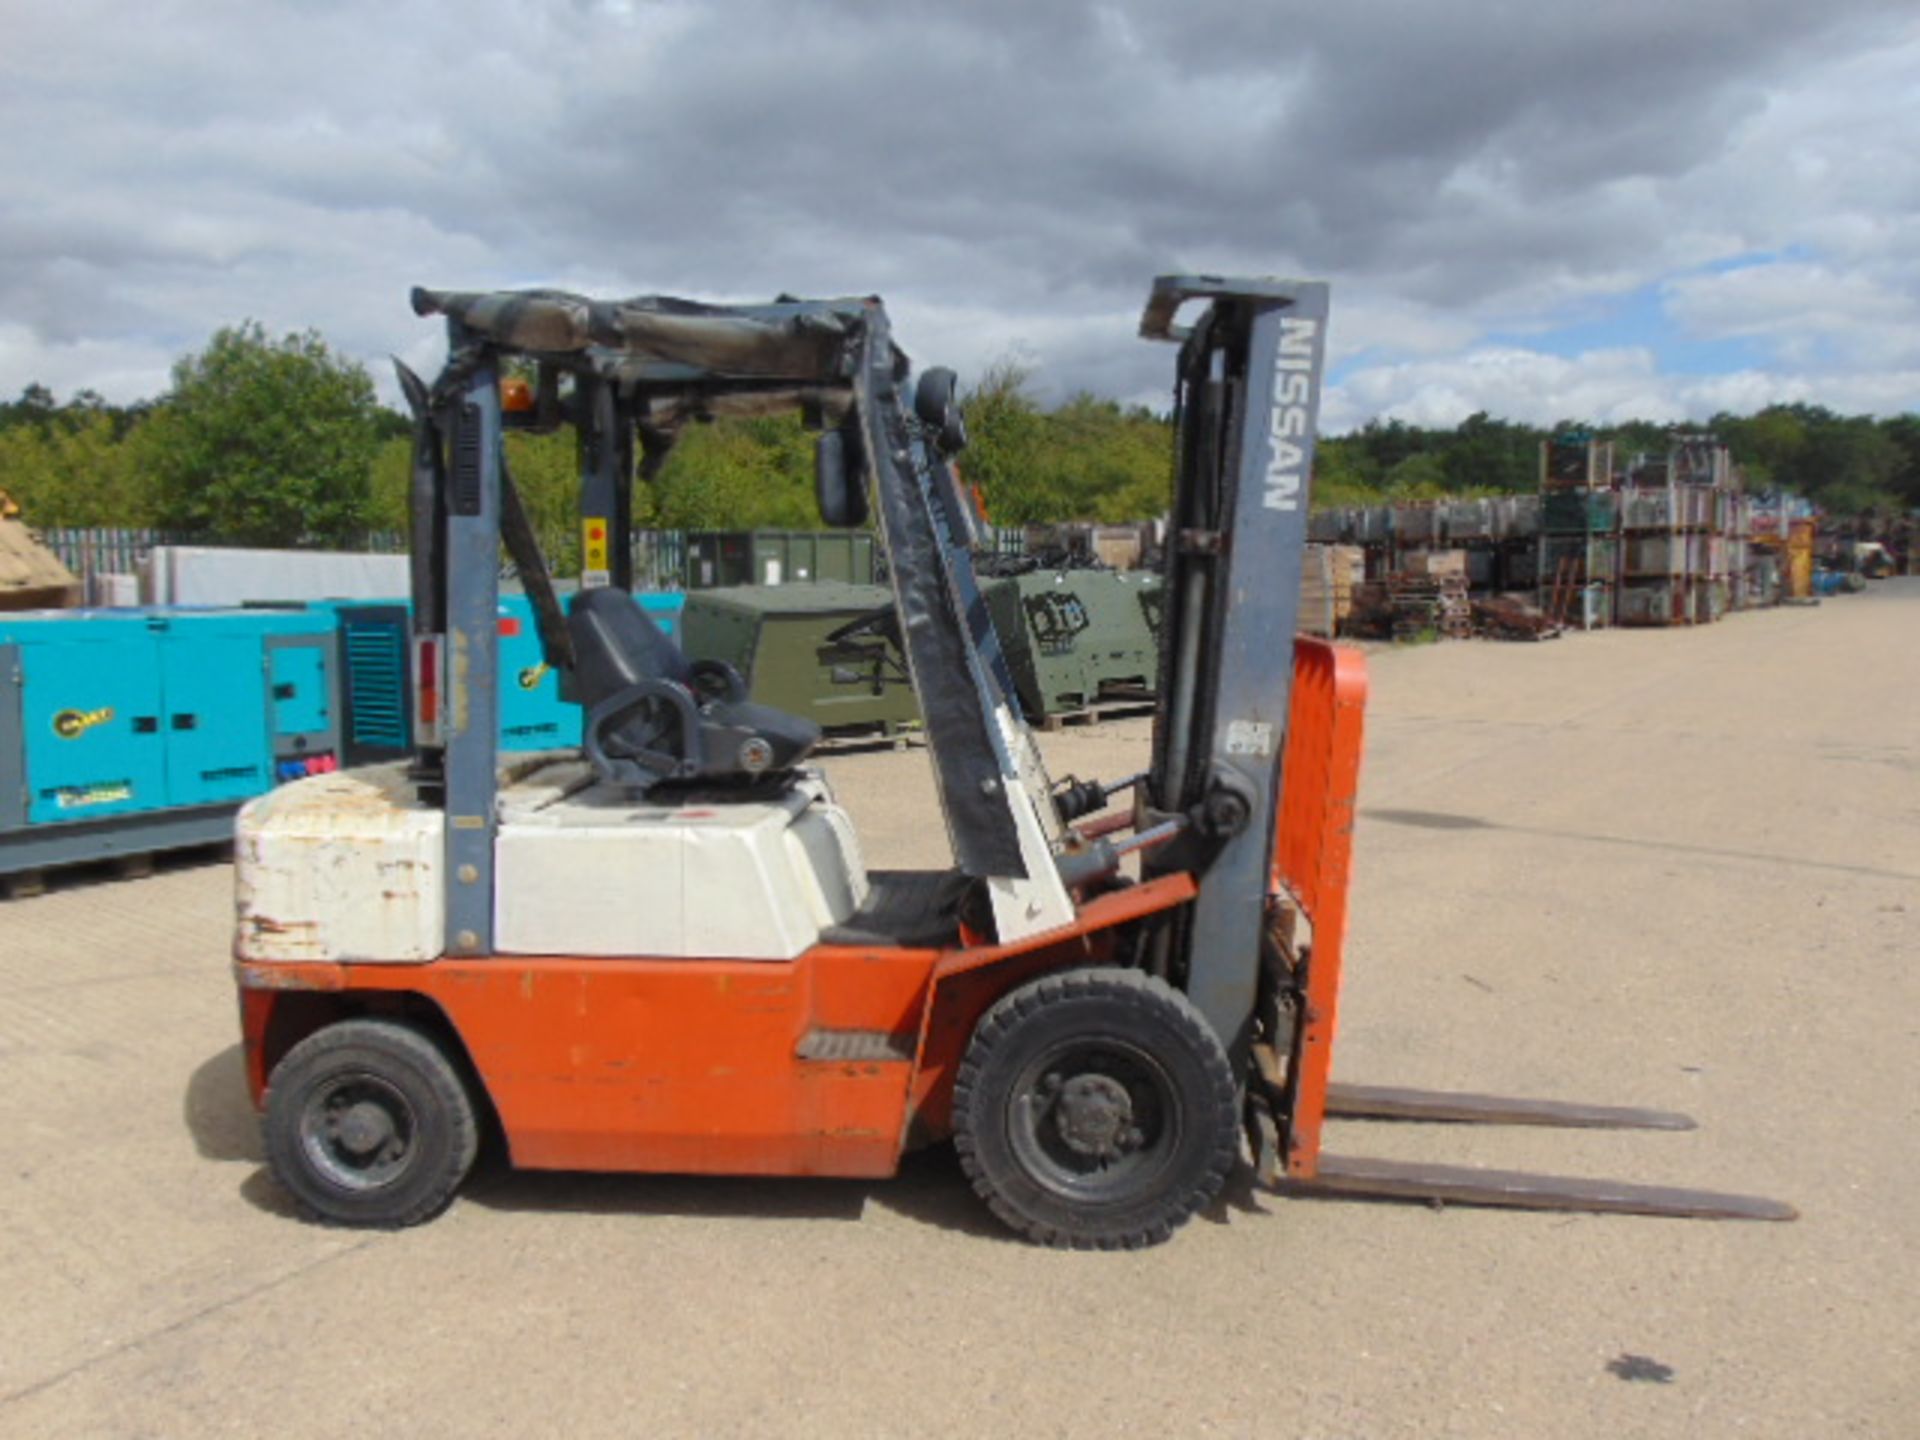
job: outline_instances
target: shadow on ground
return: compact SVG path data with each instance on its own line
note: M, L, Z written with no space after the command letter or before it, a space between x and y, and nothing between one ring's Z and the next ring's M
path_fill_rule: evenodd
M560 1214L713 1217L751 1221L804 1219L848 1222L861 1220L870 1203L919 1222L988 1239L1011 1239L974 1195L949 1145L907 1155L893 1179L876 1180L776 1177L739 1177L515 1171L495 1157L471 1181L464 1194L469 1202L492 1210Z
M1458 830L1498 828L1489 822L1475 817L1453 813L1392 809L1366 809L1361 812L1364 818L1377 819L1391 823L1436 830Z
M1498 830L1552 840L1630 848L1637 851L1682 854L1784 867L1817 870L1902 880L1920 880L1920 874L1871 866L1814 860L1803 857L1654 839L1645 837L1611 835L1496 822L1461 814L1415 810L1370 808L1360 811L1361 818L1417 828L1436 830Z
M480 1162L461 1194L463 1201L494 1211L524 1213L716 1217L749 1221L807 1219L858 1221L870 1202L911 1220L987 1239L1011 1240L974 1194L949 1144L906 1155L895 1178L876 1181L778 1177L733 1177L516 1171L506 1164L498 1141L484 1148ZM246 1202L274 1215L293 1215L296 1209L265 1168L258 1120L247 1097L241 1046L233 1045L204 1061L189 1076L182 1102L184 1124L200 1157L209 1161L247 1163L254 1167L238 1187Z
M247 1096L241 1047L236 1044L207 1059L190 1074L183 1100L183 1119L199 1155L208 1160L261 1163L264 1159L258 1121Z
M298 1213L290 1198L275 1184L265 1165L258 1118L247 1096L242 1048L237 1044L222 1050L200 1064L189 1077L182 1101L183 1121L198 1154L208 1161L246 1164L252 1167L237 1188L242 1198L255 1208L277 1216L292 1217Z

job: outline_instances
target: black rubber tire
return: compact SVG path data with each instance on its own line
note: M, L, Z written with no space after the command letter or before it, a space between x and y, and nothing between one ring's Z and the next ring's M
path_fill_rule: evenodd
M956 1080L953 1113L956 1150L975 1189L1004 1224L1030 1239L1057 1247L1127 1249L1160 1243L1218 1195L1239 1153L1235 1080L1224 1048L1207 1021L1184 995L1143 971L1093 967L1051 974L1012 991L988 1010L975 1029ZM1107 1174L1104 1162L1066 1153L1041 1109L1064 1070L1100 1077L1095 1083L1129 1091L1129 1119L1148 1131L1139 1157L1121 1160L1121 1173Z
M303 1039L283 1057L270 1076L263 1125L266 1154L273 1175L310 1219L342 1226L393 1229L421 1223L444 1211L475 1161L479 1139L474 1103L464 1080L433 1038L413 1026L389 1020L355 1019L332 1024ZM374 1160L344 1153L353 1147L338 1138L339 1113L364 1109L371 1118L360 1123L388 1126L392 1134ZM321 1112L334 1112L332 1132Z

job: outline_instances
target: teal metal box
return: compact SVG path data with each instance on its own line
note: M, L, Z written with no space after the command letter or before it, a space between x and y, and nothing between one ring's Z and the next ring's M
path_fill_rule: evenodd
M338 627L342 672L344 754L350 766L403 757L412 749L412 679L409 667L409 607L404 600L315 602L312 609L332 615ZM558 676L544 664L532 604L524 595L504 595L499 602L500 727L502 751L531 751L578 746L582 734L579 708L560 697ZM668 637L677 641L684 598L679 592L641 592L632 597Z
M329 619L299 610L148 610L30 612L0 620L0 873L222 838L236 805L287 778L335 767L338 755L332 626Z

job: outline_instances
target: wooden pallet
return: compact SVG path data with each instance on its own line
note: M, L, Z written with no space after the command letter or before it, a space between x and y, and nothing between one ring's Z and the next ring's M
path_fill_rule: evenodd
M1150 698L1110 699L1096 702L1092 705L1045 715L1037 723L1037 728L1050 733L1072 726L1083 726L1110 720L1149 717L1154 714L1155 702Z
M167 848L160 851L72 859L36 868L13 871L0 876L0 902L37 898L58 886L151 878L160 867L170 870L225 862L231 858L232 841L215 841L202 844Z

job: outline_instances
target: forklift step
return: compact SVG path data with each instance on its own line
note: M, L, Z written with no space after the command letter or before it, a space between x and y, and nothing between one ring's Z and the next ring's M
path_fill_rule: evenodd
M913 1033L894 1033L883 1031L816 1029L808 1030L796 1047L796 1058L805 1061L843 1062L899 1062L913 1060L917 1035Z
M1672 1111L1522 1098L1467 1092L1439 1091L1333 1082L1328 1087L1325 1112L1329 1118L1369 1118L1464 1123L1530 1125L1575 1128L1640 1129L1678 1131L1698 1128L1692 1117Z
M1282 1181L1281 1189L1293 1193L1327 1193L1376 1198L1395 1198L1478 1206L1619 1213L1684 1218L1712 1218L1785 1221L1797 1218L1798 1212L1790 1204L1760 1197L1606 1180L1321 1154L1314 1177Z

